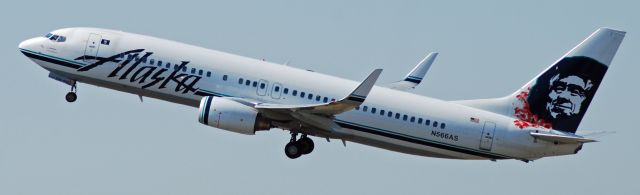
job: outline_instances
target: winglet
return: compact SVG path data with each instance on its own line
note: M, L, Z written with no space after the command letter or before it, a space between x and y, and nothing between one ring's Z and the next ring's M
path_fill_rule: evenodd
M382 69L375 69L351 94L345 99L353 101L360 103L364 101L377 80L382 71Z
M417 86L422 81L426 74L438 55L439 54L435 52L431 52L424 58L407 74L403 80L388 84L387 87L394 89L402 90L406 90L411 89Z
M409 74L407 74L404 80L405 81L412 82L416 84L416 85L420 83L425 76L430 67L435 60L438 54L439 53L433 52L431 52L419 63L415 66Z

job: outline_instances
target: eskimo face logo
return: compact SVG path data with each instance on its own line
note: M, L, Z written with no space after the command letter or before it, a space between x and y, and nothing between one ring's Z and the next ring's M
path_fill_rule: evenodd
M181 72L189 62L184 60L180 65L174 65L173 71L169 72L170 69L159 66L145 66L140 64L147 61L147 58L151 56L154 52L146 52L141 58L140 55L145 49L136 49L117 54L107 58L91 56L82 56L75 59L78 60L94 59L96 62L80 68L76 71L87 71L110 62L116 63L117 65L107 78L116 77L120 80L127 80L132 83L142 84L141 88L144 89L155 86L159 89L166 88L169 83L176 83L175 92L187 93L188 92L195 92L199 89L194 87L202 77L200 76L187 74ZM170 73L167 75L163 73Z
M571 75L561 78L559 73L550 80L550 87L549 100L547 103L546 108L552 118L556 118L569 117L580 113L582 103L586 98L586 92L592 89L593 84L591 80L581 78L575 75Z
M523 128L529 126L537 126L572 132L575 132L591 101L607 69L607 67L601 63L588 57L568 57L561 60L537 78L533 85L529 87L530 91L523 91L516 97L523 105L515 107L515 114L518 120L514 121L518 127Z

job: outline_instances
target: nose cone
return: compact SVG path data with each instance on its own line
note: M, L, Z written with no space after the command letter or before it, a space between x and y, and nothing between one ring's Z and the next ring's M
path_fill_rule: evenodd
M37 48L40 38L38 37L39 38L34 38L28 39L26 40L21 42L18 46L19 49L22 50L29 50L33 51Z

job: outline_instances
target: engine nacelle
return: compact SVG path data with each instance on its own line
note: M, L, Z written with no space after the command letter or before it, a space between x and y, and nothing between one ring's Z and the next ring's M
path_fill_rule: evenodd
M207 96L202 98L199 107L199 122L206 125L242 134L253 135L259 130L267 130L270 128L270 124L268 120L260 116L259 112L254 108L229 99L218 97Z

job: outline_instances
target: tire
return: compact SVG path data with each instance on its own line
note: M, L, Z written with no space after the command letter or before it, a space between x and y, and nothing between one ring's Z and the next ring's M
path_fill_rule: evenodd
M285 147L284 149L286 156L290 158L291 159L295 159L301 156L302 154L302 152L299 144L297 143L299 142L289 142Z
M77 96L74 92L70 92L66 94L65 97L66 101L72 103L70 102L75 102L77 100Z
M312 152L314 148L314 144L313 140L307 137L303 137L297 141L299 143L301 150L301 152L303 155L308 154Z

